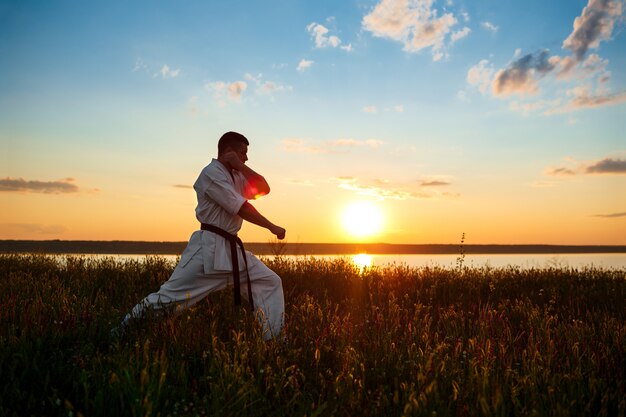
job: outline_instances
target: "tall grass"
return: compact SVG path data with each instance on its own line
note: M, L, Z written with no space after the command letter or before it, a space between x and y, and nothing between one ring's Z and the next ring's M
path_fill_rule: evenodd
M624 270L579 269L453 268L393 266L361 270L346 260L289 260L280 257L266 262L282 277L286 300L286 341L263 342L256 322L243 308L234 309L230 290L210 295L204 302L178 316L150 317L131 329L125 340L110 345L109 331L133 305L167 279L175 265L157 257L147 257L144 262L34 255L0 255L0 415L93 416L204 416L492 416L624 416L626 412L626 278Z

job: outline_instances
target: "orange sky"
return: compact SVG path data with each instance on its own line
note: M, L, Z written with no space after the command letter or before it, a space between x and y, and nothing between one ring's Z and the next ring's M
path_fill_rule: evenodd
M458 243L465 232L467 244L626 244L626 37L623 29L625 8L610 2L530 1L503 3L377 0L320 4L295 0L289 7L275 7L260 1L248 1L246 11L231 8L229 2L206 2L193 5L164 2L145 7L135 2L122 2L112 9L109 2L14 2L0 8L0 239L59 239L185 241L196 228L194 180L215 154L217 139L228 130L240 131L250 139L249 165L267 178L273 192L253 204L273 222L287 229L287 242ZM347 229L341 213L357 201L377 206L381 214L381 228L361 237L357 225ZM247 241L265 242L273 236L255 225L245 225L240 235Z

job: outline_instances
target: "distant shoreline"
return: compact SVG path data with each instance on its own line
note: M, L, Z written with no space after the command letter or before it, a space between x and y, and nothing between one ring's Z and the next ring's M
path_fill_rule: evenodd
M0 240L0 253L96 254L126 254L171 255L181 254L188 242L105 241L43 240ZM284 254L289 255L348 255L361 253L376 254L460 254L461 244L396 244L374 243L266 243L252 242L245 244L246 249L258 255ZM552 254L615 253L626 253L626 245L582 245L508 244L464 244L461 249L466 254Z

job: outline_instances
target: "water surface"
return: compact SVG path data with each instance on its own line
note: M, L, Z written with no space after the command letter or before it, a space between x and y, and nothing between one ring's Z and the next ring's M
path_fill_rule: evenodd
M296 260L310 258L334 260L341 258L350 260L360 267L383 266L391 264L400 264L412 267L437 266L452 268L456 267L462 259L463 266L474 267L482 267L486 266L497 268L501 267L514 266L526 269L554 267L568 268L576 268L593 267L609 269L626 269L626 254L622 253L594 253L592 254L478 254L466 255L461 259L459 255L439 254L381 255L377 254L337 255L283 255L284 258ZM122 260L127 259L144 261L147 255L130 254L92 254L90 255L75 255L97 258L111 257ZM160 257L175 263L180 255L148 255ZM260 257L272 259L273 255Z

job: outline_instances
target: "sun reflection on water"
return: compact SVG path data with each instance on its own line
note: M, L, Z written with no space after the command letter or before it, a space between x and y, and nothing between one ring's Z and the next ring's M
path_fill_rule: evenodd
M353 255L352 260L355 265L361 270L367 267L371 267L372 265L373 258L372 256L367 254L361 253L362 254Z

